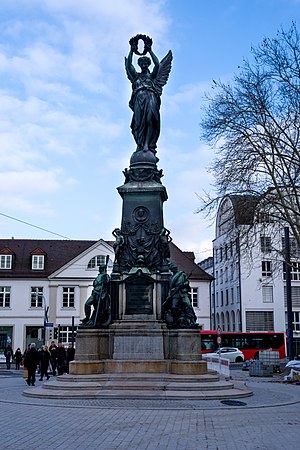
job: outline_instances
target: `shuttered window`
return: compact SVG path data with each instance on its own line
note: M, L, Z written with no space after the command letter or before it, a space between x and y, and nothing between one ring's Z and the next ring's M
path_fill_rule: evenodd
M266 303L273 303L273 286L269 286L265 285L266 286L262 286L262 292L263 302Z
M273 311L246 311L246 332L259 331L273 331L274 329L274 320Z
M295 307L299 307L300 309L300 286L292 286L291 288L292 306ZM284 301L285 307L287 307L286 288L286 286L284 286Z

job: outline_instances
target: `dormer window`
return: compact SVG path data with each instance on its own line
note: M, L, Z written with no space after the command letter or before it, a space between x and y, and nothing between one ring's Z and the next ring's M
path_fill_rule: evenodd
M31 252L31 266L32 270L44 270L45 266L45 258L46 252L38 247Z
M0 269L12 269L12 255L2 255L4 254L0 255Z
M5 247L0 250L0 269L2 269L7 270L12 269L13 263L13 259L14 253L9 247Z
M44 270L44 255L32 255L32 270Z

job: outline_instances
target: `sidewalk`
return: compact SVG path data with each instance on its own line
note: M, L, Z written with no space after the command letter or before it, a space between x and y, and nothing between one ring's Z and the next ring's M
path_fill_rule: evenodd
M219 449L246 449L275 450L290 447L298 448L300 437L299 423L300 417L300 386L278 383L273 379L250 377L248 372L233 369L232 376L235 381L247 384L254 392L253 396L241 400L240 405L230 406L215 400L211 401L115 400L62 400L33 399L22 396L22 392L27 386L19 373L0 370L0 393L1 447L15 450L52 449L98 449L102 450L121 449ZM43 385L38 380L36 385Z

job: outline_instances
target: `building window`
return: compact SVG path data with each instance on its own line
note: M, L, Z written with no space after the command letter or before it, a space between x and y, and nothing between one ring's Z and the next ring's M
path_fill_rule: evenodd
M228 267L225 267L224 272L225 282L228 282Z
M223 269L220 269L220 284L224 283L223 282Z
M190 291L192 306L194 307L198 307L198 288L194 287L191 287Z
M234 288L231 288L231 304L234 304Z
M272 276L272 265L271 261L262 261L262 277L268 277Z
M0 308L10 308L11 289L11 287L0 287Z
M31 308L42 308L43 306L43 287L31 287Z
M230 280L233 280L234 276L234 266L232 263L230 266Z
M291 237L290 237L289 241L290 245L290 253L293 258L300 258L300 248L295 238ZM285 239L283 236L282 241L282 249L285 250Z
M12 255L0 255L0 269L11 269L12 267Z
M44 270L44 255L32 255L32 269L35 270Z
M218 271L216 271L215 274L215 282L217 286L218 284Z
M295 311L292 313L293 315L292 321L293 325L293 331L295 332L299 332L300 330L300 311ZM286 325L286 329L288 328L287 321L287 311L285 314Z
M226 294L225 292L226 296L226 305L230 304L229 303L229 292L227 288L226 290Z
M300 308L300 286L291 286L291 290L292 304L293 308ZM284 304L286 308L287 306L287 301L286 286L284 286Z
M235 315L234 311L231 311L231 316L232 330L233 332L237 331L235 329Z
M225 305L224 304L224 294L222 290L221 292L221 306Z
M74 302L75 296L75 288L73 287L63 287L63 308L74 308L75 304Z
M259 223L273 223L274 221L270 213L264 211L260 211L259 214L258 219Z
M266 253L267 253L271 252L272 248L271 247L271 237L265 236L261 236L260 239L261 248L261 252Z
M292 262L291 265L290 270L291 280L295 281L299 281L300 279L300 262ZM283 263L283 279L286 280L286 265L287 264Z
M240 290L238 285L237 287L237 292L236 303L240 303Z
M72 326L60 326L59 331L59 340L64 344L71 344L72 342ZM74 337L76 337L76 333L77 327L74 327Z
M262 286L262 294L263 302L266 303L273 303L273 286L268 286L264 285L266 286Z
M219 307L219 292L216 292L216 307Z
M106 257L103 255L98 255L94 257L89 261L87 268L90 269L94 269L106 263Z
M274 322L273 311L246 311L246 332L259 331L274 331Z

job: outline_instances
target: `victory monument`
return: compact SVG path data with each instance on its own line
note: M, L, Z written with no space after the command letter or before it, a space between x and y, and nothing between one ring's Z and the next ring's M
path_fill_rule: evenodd
M93 284L93 290L85 305L85 315L77 332L75 361L70 363L70 373L59 377L55 382L44 384L40 391L48 390L48 396L54 395L55 390L64 392L64 396L89 397L138 397L205 398L203 383L210 384L208 398L244 396L246 392L234 389L232 383L219 381L218 374L207 372L207 363L201 360L201 340L190 298L189 275L179 270L170 259L169 243L172 239L169 231L164 225L163 204L168 199L166 189L162 183L163 171L158 168L157 145L160 133L160 110L162 90L169 77L173 57L171 50L160 62L152 48L152 38L139 34L129 40L130 50L125 62L126 74L132 85L132 93L129 103L132 113L131 130L136 146L130 158L129 168L124 170L124 184L116 188L123 201L121 225L113 231L115 258L111 277L107 273L107 264L99 267L99 273ZM138 55L138 71L133 64L133 55ZM144 43L143 52L138 51L140 40ZM32 390L25 395L34 395ZM224 393L219 391L224 388Z
M164 227L163 204L167 199L167 192L161 181L163 174L158 168L157 145L160 133L160 109L163 86L167 83L171 69L172 57L171 50L160 62L152 48L152 39L144 35L138 35L129 40L130 48L128 56L125 60L125 67L127 76L132 85L132 93L129 103L132 112L131 131L137 148L131 155L129 168L124 170L124 184L117 188L123 202L121 226L113 231L115 259L111 276L109 281L105 266L99 266L99 274L94 283L93 293L86 303L85 308L86 316L82 321L77 337L76 360L71 369L71 373L100 373L106 370L105 366L109 364L110 370L131 370L137 372L148 372L197 373L206 370L206 364L201 361L200 338L195 315L190 301L188 275L178 269L170 260L169 244L171 240L170 231ZM140 55L137 61L139 71L133 66L133 54ZM138 49L139 40L144 42L144 48L140 53ZM91 305L95 308L91 316ZM153 64L153 70L148 69ZM188 366L186 360L191 362Z

